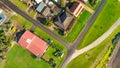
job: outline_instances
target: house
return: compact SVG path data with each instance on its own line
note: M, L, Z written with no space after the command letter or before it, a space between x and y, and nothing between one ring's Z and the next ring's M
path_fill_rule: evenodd
M76 2L75 1L71 7L70 6L70 11L75 17L79 16L79 15L84 8L84 6L80 3L82 2L77 1Z
M32 33L28 30L24 32L18 41L18 42L22 47L26 49L32 53L36 56L41 56L45 53L47 48L48 48L47 43Z
M54 19L55 25L57 25L60 29L64 30L68 30L67 29L71 23L74 17L70 14L68 12L64 12L62 13Z
M34 1L38 4L44 0L36 0Z
M37 12L42 14L42 15L46 17L47 16L50 14L50 8L46 6L47 5L43 2L41 2L37 8L36 10Z
M60 8L56 5L54 4L51 9L52 9L52 10L56 15L60 13L61 12L61 8Z

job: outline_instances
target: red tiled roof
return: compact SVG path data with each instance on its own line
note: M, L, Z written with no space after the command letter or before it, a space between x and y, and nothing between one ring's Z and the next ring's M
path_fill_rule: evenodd
M74 3L70 9L71 12L74 12L78 6L80 4L78 2L74 2Z
M29 30L25 31L23 35L21 37L18 42L22 47L28 50L34 54L34 55L38 56L39 55L43 55L43 54L46 50L48 46L47 47L46 42L41 39L29 31L27 31Z

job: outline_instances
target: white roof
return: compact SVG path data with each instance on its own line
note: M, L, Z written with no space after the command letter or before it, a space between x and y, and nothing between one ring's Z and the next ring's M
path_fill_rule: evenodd
M42 2L42 0L34 0L38 3Z
M0 9L0 13L2 13L2 11L4 10Z
M56 2L58 2L58 0L53 0Z
M53 2L51 0L48 4L50 7L53 6Z

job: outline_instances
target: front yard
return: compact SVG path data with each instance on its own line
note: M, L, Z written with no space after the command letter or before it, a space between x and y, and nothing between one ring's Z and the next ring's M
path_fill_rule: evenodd
M61 37L64 38L67 42L71 43L75 41L75 40L78 36L84 27L91 15L88 11L84 10L81 15L77 18L76 19L75 24L74 24L72 29L71 30L68 34L67 36L61 36L61 35L56 32L58 31L53 31Z

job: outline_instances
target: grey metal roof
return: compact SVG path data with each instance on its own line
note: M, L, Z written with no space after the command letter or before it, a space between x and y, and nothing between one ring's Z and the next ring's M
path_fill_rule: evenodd
M36 10L39 12L43 12L42 11L46 5L44 2L41 2L37 8Z

